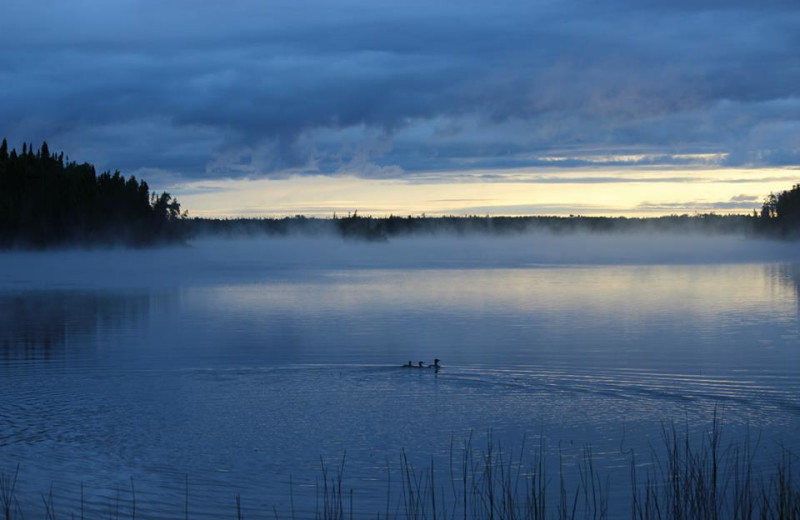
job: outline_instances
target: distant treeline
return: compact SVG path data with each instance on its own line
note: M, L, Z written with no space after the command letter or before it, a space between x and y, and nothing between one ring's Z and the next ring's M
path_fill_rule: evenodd
M789 190L769 195L764 202L760 212L755 210L749 215L720 215L716 214L676 215L640 218L572 216L567 217L549 216L443 216L439 217L411 216L366 217L358 215L356 211L343 217L328 219L310 218L299 215L294 217L274 218L191 219L184 222L188 233L193 236L210 235L240 236L305 234L314 235L334 232L346 238L380 241L399 236L442 234L458 235L479 234L507 235L538 231L543 231L560 234L581 232L602 233L657 233L661 232L692 233L741 234L747 236L792 239L800 238L800 183Z
M0 145L0 248L22 247L27 248L57 247L64 245L80 245L117 244L131 246L142 246L181 239L183 231L177 222L182 216L179 203L167 193L151 194L147 183L132 176L126 179L120 172L96 174L94 166L87 163L80 164L64 159L64 154L51 154L46 142L37 150L25 143L20 154L15 148L9 152L5 138Z
M220 235L225 236L252 236L259 235L282 236L293 234L317 235L335 233L347 238L381 241L394 237L417 235L459 235L480 234L505 235L542 231L559 234L583 232L598 233L660 233L658 232L736 234L754 237L787 238L800 238L800 183L788 191L767 197L760 212L755 210L749 215L722 215L714 214L680 215L640 218L571 216L567 217L547 216L445 216L437 217L413 216L363 217L354 212L345 217L313 218L302 216L275 218L188 219L183 223L190 236Z
M167 193L151 194L147 183L132 176L126 179L120 172L96 174L94 166L65 160L63 154L51 154L45 142L38 150L25 143L21 152L10 150L5 138L0 146L0 248L21 247L29 248L108 244L143 246L182 240L191 237L213 235L239 236L304 234L308 235L337 234L346 238L381 241L394 237L424 234L486 234L505 235L536 231L559 233L589 232L598 233L654 232L695 233L733 233L780 238L800 238L800 185L766 198L759 213L756 209L751 215L720 215L714 214L680 215L646 218L572 216L568 217L542 216L503 217L499 216L413 216L363 217L354 212L343 217L323 219L300 216L283 218L242 219L188 219L177 201Z
M438 217L412 216L366 217L352 214L347 216L330 219L312 218L301 216L278 218L188 219L183 223L191 236L248 236L267 235L272 236L337 234L345 238L373 241L382 241L394 237L418 235L509 235L540 231L562 234L584 232L601 233L654 232L743 234L750 236L758 236L772 232L774 222L749 215L718 215L714 214L669 216L652 218L592 217L575 216L565 217L528 216L512 217L484 216L446 216Z

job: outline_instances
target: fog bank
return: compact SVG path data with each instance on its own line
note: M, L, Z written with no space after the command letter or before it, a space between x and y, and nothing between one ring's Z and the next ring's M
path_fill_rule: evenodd
M236 283L281 277L306 277L323 270L380 269L422 269L519 268L549 265L676 264L746 263L753 262L795 262L800 256L800 243L715 235L603 235L581 234L559 235L542 233L507 237L427 237L397 238L387 242L348 241L337 237L307 237L228 239L203 239L194 241L186 247L132 250L73 250L38 252L0 252L0 288L6 289L106 287L163 287L209 283Z

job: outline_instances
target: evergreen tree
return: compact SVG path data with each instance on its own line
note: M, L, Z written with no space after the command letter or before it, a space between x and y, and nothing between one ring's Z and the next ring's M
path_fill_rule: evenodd
M96 174L93 165L65 161L63 153L56 155L51 153L46 142L36 152L31 144L23 143L22 154L18 156L15 148L9 153L5 138L0 146L0 248L13 246L42 247L73 243L88 244L100 242L112 242L133 245L146 245L161 241L181 239L181 228L176 221L182 217L179 203L166 193L151 197L147 183L132 176L126 179L119 171Z
M791 190L780 192L775 201L775 212L778 219L795 224L800 222L800 184L795 184Z

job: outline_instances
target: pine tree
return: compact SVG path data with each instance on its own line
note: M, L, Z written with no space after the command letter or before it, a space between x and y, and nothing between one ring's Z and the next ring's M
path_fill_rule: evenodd
M147 183L132 176L126 179L119 171L103 173L97 177L94 167L87 163L64 162L64 154L51 154L47 143L43 142L39 150L34 150L32 143L23 143L21 156L14 148L9 152L7 140L3 139L0 145L0 249L16 244L33 247L46 247L68 243L85 244L109 242L143 245L164 241L180 239L182 235L180 224L171 221L182 218L178 202L166 193L151 199Z

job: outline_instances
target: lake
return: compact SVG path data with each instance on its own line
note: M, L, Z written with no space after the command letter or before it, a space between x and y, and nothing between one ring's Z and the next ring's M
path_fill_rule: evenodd
M358 518L385 514L387 488L398 490L401 456L422 471L433 462L448 489L450 456L458 458L468 438L479 452L490 442L511 454L545 449L549 475L576 480L583 447L591 445L598 472L610 478L611 517L629 517L627 484L632 451L645 460L668 424L701 436L717 415L727 439L757 438L765 466L779 455L779 446L800 451L800 270L798 245L719 237L615 237L542 235L492 239L431 237L370 244L327 238L199 241L189 247L147 251L73 251L0 254L0 472L10 479L19 465L16 495L25 518L43 517L49 500L61 517L78 516L82 504L90 517L131 517L134 493L138 518L184 519L187 495L190 518L236 517L236 495L246 518L296 517L313 518L322 460L332 473L344 460L343 483ZM400 368L403 363L442 359L442 371Z

